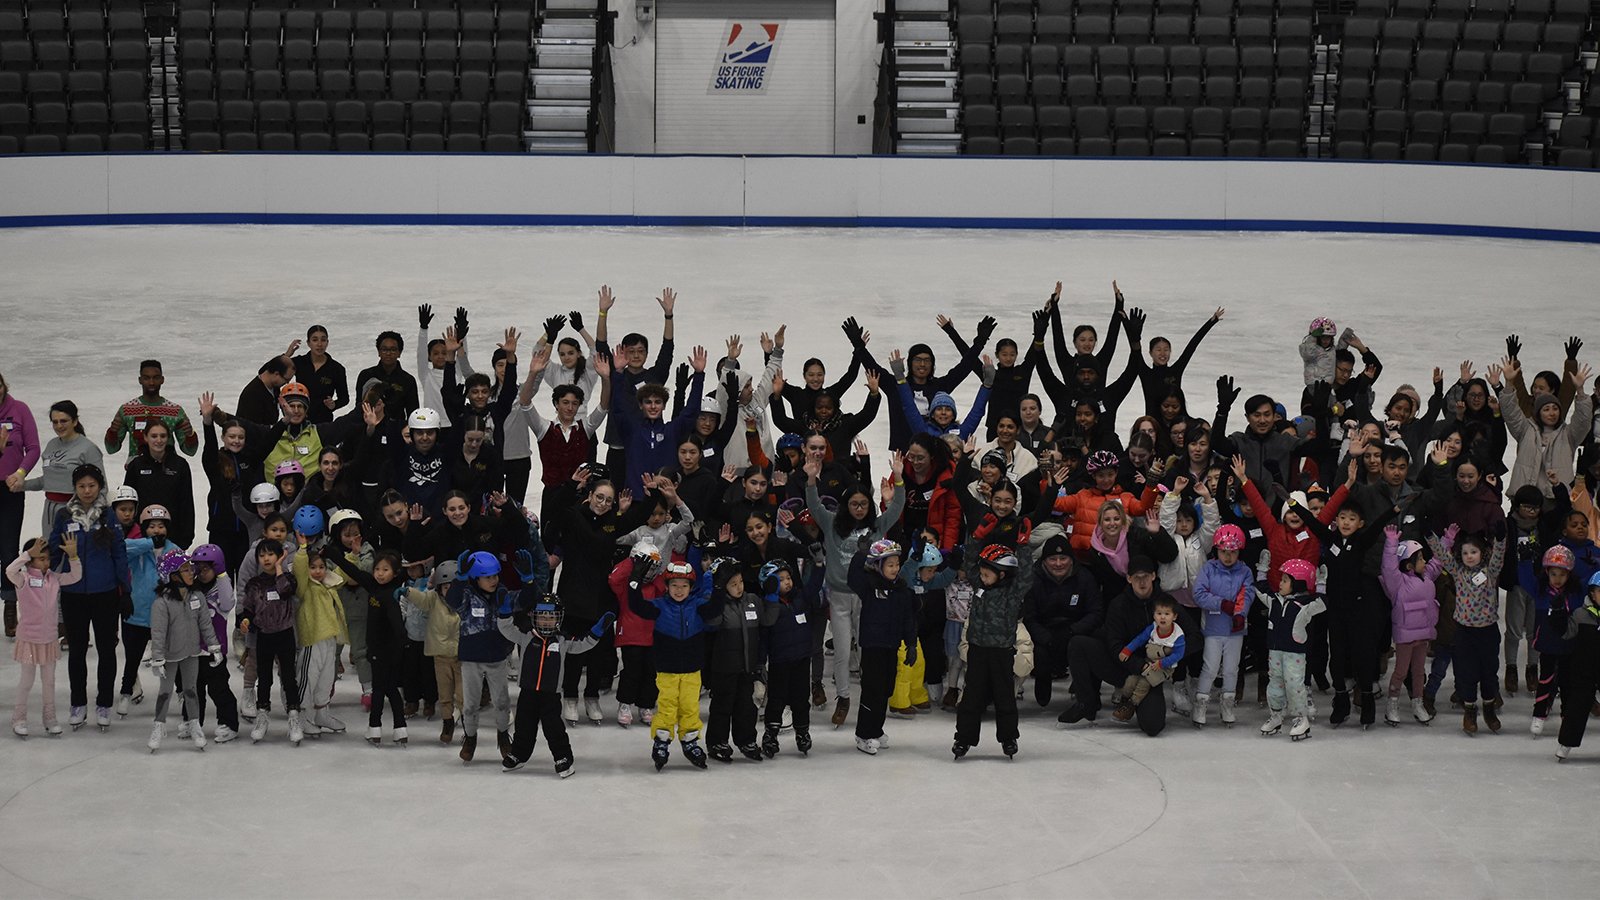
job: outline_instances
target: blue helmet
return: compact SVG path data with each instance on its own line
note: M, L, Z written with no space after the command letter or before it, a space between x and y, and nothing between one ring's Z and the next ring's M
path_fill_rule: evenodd
M483 551L479 551L468 554L464 564L460 564L457 577L461 580L468 580L483 577L499 575L501 571L500 561L492 554Z
M778 575L783 572L789 572L792 579L794 575L793 570L785 560L775 559L764 564L761 568L759 574L761 586L766 590L776 592L778 588Z
M780 451L788 449L803 449L804 444L804 440L800 435L792 433L784 433L778 440L775 447Z
M318 507L307 505L296 511L293 521L294 531L309 536L316 536L322 534L324 530L324 516L322 510Z
M1588 582L1588 586L1591 590L1600 586L1600 571L1597 572L1591 576Z
M920 551L910 561L914 568L919 568L937 567L943 564L944 559L943 555L937 547L930 543L923 545Z

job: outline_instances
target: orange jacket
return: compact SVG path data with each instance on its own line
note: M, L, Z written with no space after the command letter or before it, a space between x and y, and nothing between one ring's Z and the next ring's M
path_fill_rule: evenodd
M1158 503L1158 496L1154 486L1150 484L1141 495L1136 496L1116 486L1104 493L1091 486L1070 495L1057 498L1053 506L1053 511L1067 519L1064 525L1070 525L1070 543L1080 560L1088 560L1094 553L1089 542L1098 523L1098 513L1107 500L1118 500L1130 517L1142 515Z

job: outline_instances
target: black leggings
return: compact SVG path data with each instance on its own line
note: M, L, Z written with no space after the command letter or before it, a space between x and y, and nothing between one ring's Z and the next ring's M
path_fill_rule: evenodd
M116 592L75 593L63 591L60 603L69 643L68 664L71 706L87 707L87 656L92 628L97 655L97 686L95 706L110 707L117 674L116 646L118 639L118 623L119 605Z
M300 688L297 682L297 646L293 627L281 631L269 633L256 633L256 646L254 652L257 658L256 705L259 710L266 711L271 710L271 699L274 663L282 680L287 710L297 710L301 708Z
M874 739L882 737L888 702L893 692L899 648L870 648L862 647L860 653L860 668L861 674L860 695L855 734L860 739ZM848 652L848 648L844 648L842 652ZM836 653L841 651L836 646Z
M587 673L583 694L587 699L597 699L603 687L609 685L614 675L616 655L614 647L614 630L606 629L596 645L587 652L566 658L562 681L562 696L572 700L578 697L580 679ZM569 639L578 639L589 633L595 623L591 620L568 620L565 629Z
M918 638L925 665L924 684L934 685L943 683L948 666L944 645L944 634L946 618L946 610L943 591L922 595L922 607L919 613Z
M957 710L956 741L969 746L979 743L983 713L992 704L994 708L997 741L1003 743L1015 741L1018 736L1018 712L1013 678L1014 648L988 648L969 644L966 675L966 688L961 696Z
M368 659L372 669L372 698L368 721L369 728L381 727L382 713L386 700L391 708L392 725L395 729L407 727L400 687L400 663L397 652L390 652L387 648L379 650L368 644Z
M791 711L793 726L799 733L809 729L809 689L808 680L811 658L805 657L794 661L775 663L769 663L767 700L764 713L764 723L771 728L781 725L783 711L786 707Z
M632 704L644 709L653 708L657 699L656 674L653 662L653 648L648 646L621 646L622 668L617 683L616 697L619 704ZM569 656L569 662L575 661Z
M141 663L151 637L151 629L145 626L141 626L130 623L124 618L121 624L121 640L124 656L123 672L120 684L120 694L125 695L132 695Z
M226 657L221 664L216 664L207 656L200 659L198 682L197 710L190 711L184 703L183 715L186 720L191 718L203 726L205 722L208 695L211 702L215 704L217 723L238 732L239 728L238 703L230 687ZM176 680L181 682L181 674Z
M437 701L437 687L434 667L432 658L425 655L423 641L414 641L407 639L401 649L401 680L404 695L409 703L433 703Z

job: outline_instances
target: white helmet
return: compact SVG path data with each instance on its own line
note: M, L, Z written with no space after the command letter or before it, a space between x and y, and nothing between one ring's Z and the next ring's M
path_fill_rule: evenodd
M152 504L144 508L140 515L140 523L156 520L171 521L172 516L164 506L157 504Z
M262 482L252 488L249 496L250 504L266 504L279 502L281 496L279 490L273 484Z
M408 427L413 430L438 430L441 426L441 419L439 413L432 409L423 407L418 409L412 413L408 420Z
M336 532L341 525L346 522L353 521L358 523L362 523L362 517L354 510L341 508L333 511L328 520L328 529L330 533Z
M139 502L139 496L137 490L130 486L124 485L117 489L112 501L113 505L122 502L132 502L136 504Z

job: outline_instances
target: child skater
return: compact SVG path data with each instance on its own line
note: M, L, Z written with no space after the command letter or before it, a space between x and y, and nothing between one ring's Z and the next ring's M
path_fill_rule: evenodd
M1435 558L1430 561L1423 545L1413 540L1399 541L1399 527L1391 524L1385 528L1385 548L1382 560L1381 583L1390 601L1395 657L1387 693L1390 709L1396 708L1401 684L1409 677L1413 685L1425 685L1425 667L1428 644L1436 635L1439 607L1435 583L1443 569L1443 560ZM1463 728L1472 734L1476 731L1477 706L1473 704L1466 707ZM1446 545L1453 543L1457 527L1452 526L1445 533ZM1491 724L1497 732L1499 723L1496 718ZM1398 725L1398 715L1389 724Z
M1587 593L1580 605L1570 613L1553 607L1548 617L1549 628L1560 628L1570 647L1566 673L1561 686L1562 715L1556 757L1559 762L1566 762L1572 750L1580 746L1595 702L1597 685L1600 680L1600 571L1589 578Z
M708 570L696 580L692 567L682 562L669 563L665 568L666 594L649 601L640 592L651 564L649 558L635 557L629 584L629 605L636 615L655 622L653 646L658 700L654 715L652 758L659 773L668 762L670 742L676 734L687 759L697 768L707 768L707 754L699 744L701 669L705 659L705 634L722 611L721 599L713 596L713 574Z
M160 680L153 725L148 747L154 754L164 737L166 714L172 698L174 679L181 676L183 702L187 709L198 711L198 657L209 654L214 664L221 664L222 654L204 592L196 585L194 568L187 554L174 550L158 561L159 587L151 611L152 670ZM203 751L207 745L203 727L197 722L189 723L188 733L196 748Z
M523 609L516 609L516 594L507 592L504 598L497 623L498 631L521 649L521 672L512 751L501 760L505 772L513 771L525 765L531 756L539 730L543 729L557 775L564 779L574 774L572 748L562 716L562 670L569 655L587 652L596 646L615 618L610 611L604 612L587 635L580 639L562 638L562 604L554 594L548 594Z
M777 613L775 605L746 590L742 566L736 558L726 556L712 565L714 587L721 606L720 616L710 622L715 631L709 663L710 713L707 730L708 754L724 764L732 761L734 746L748 759L759 763L764 758L756 739L755 727L757 715L753 694L760 675L763 627L770 626Z
M438 697L437 710L442 722L439 741L447 745L453 742L457 713L464 709L462 690L462 664L459 656L460 618L443 600L442 587L454 583L458 568L455 560L445 560L436 566L424 585L418 586L415 582L409 587L407 597L409 603L426 615L428 621L423 654L432 660Z
M1231 726L1235 721L1235 680L1244 643L1247 611L1255 597L1254 570L1239 558L1247 542L1244 530L1231 522L1218 528L1212 541L1217 556L1203 564L1192 588L1193 600L1202 611L1203 651L1204 660L1193 705L1192 720L1197 727L1206 725L1209 694L1220 671L1224 680L1220 706L1221 722Z
M945 611L944 644L947 661L944 692L941 702L941 709L952 713L957 711L965 680L966 663L959 653L970 612L970 607L976 588L961 569L955 568L955 578L948 586L945 593Z
M1534 596L1535 612L1535 629L1530 643L1538 653L1539 670L1530 730L1535 737L1542 734L1549 710L1561 686L1559 673L1568 667L1566 662L1570 649L1564 628L1558 629L1550 621L1551 617L1569 613L1580 605L1584 586L1574 574L1576 557L1572 550L1562 543L1545 549L1542 559L1542 578ZM1471 728L1464 722L1464 731L1476 733L1475 715L1469 710Z
M1147 663L1142 671L1127 678L1121 691L1124 698L1113 713L1113 717L1124 722L1131 720L1137 707L1153 689L1159 689L1170 673L1184 658L1186 646L1183 629L1177 624L1177 601L1169 597L1157 597L1153 602L1152 623L1119 651L1118 660L1124 663L1143 649Z
M1325 610L1325 601L1316 592L1317 570L1313 563L1304 559L1286 559L1279 568L1278 593L1258 596L1267 608L1268 645L1269 649L1268 719L1261 727L1262 736L1276 735L1281 729L1286 714L1292 718L1290 737L1295 742L1311 737L1306 680L1306 664L1309 635L1308 629L1313 618ZM1421 642L1425 652L1426 639Z
M303 738L300 695L295 662L295 622L296 584L286 571L284 545L277 539L264 537L255 544L255 557L259 571L246 582L238 615L239 629L247 635L254 633L256 637L255 651L258 656L256 695L257 715L250 734L253 742L260 742L267 735L274 662L282 680L291 742L298 745Z
M229 626L226 615L234 610L236 603L234 588L228 575L225 554L218 544L202 544L190 554L196 577L196 587L205 593L212 624L224 659L219 663L207 658L200 658L200 684L196 687L199 709L194 722L204 726L207 698L215 705L216 724L213 741L220 744L235 740L239 730L239 703L231 689L227 662Z
M391 709L392 741L402 747L408 746L408 729L400 687L401 651L406 638L404 615L398 599L407 589L400 555L390 547L376 551L371 573L367 573L343 554L335 553L329 557L345 576L365 590L369 606L366 619L367 655L372 670L373 688L366 739L373 746L380 745L382 737L382 712L386 701Z
M1457 691L1464 705L1478 703L1481 692L1485 721L1497 732L1500 724L1494 708L1500 704L1499 665L1501 638L1498 626L1499 599L1498 584L1506 547L1503 535L1490 542L1482 536L1467 536L1451 544L1459 529L1452 524L1440 539L1429 537L1430 546L1454 584L1455 598L1452 620L1456 624L1452 656ZM1432 719L1420 697L1412 700L1414 718L1425 724ZM1393 726L1399 721L1397 701L1391 700L1385 719Z
M855 740L857 750L874 756L886 742L883 726L893 688L899 648L905 646L905 663L914 667L916 660L916 616L914 595L899 578L903 551L897 543L883 538L873 542L867 550L857 554L851 562L848 579L851 593L861 601L860 633L857 642L860 649L861 683L861 701L857 716ZM1011 694L1008 664L1004 692ZM836 644L836 653L848 652Z
M995 712L996 738L1008 759L1017 754L1018 717L1013 669L1022 603L1033 583L1032 553L1025 539L1014 550L1000 543L980 547L980 537L967 542L963 555L963 571L977 588L969 610L967 626L967 687L957 708L957 727L951 753L959 761L979 741L982 716L992 702Z
M482 694L486 684L495 710L498 748L502 758L511 754L510 711L507 684L509 654L512 646L499 631L495 621L500 604L499 561L494 555L479 551L458 556L456 579L445 596L445 602L461 619L458 646L462 668L462 690L466 703L462 709L463 741L459 756L463 763L472 761L477 745L478 718L482 707Z
M760 570L761 589L770 609L776 611L764 639L768 685L761 750L768 759L775 757L780 750L778 740L785 708L791 713L796 747L803 757L809 754L812 744L809 728L808 676L810 671L812 626L808 619L822 614L814 598L801 588L789 563L780 558L765 563Z
M56 664L60 653L58 630L60 587L80 582L83 566L78 557L77 532L64 535L61 545L67 564L66 571L58 573L50 569L50 547L44 538L36 538L28 544L21 555L6 568L6 575L17 591L18 618L13 657L20 670L12 721L13 734L25 739L29 733L27 722L27 700L37 671L42 691L42 711L45 734L58 737L63 731L56 718L54 689Z
M346 579L331 569L328 560L342 558L333 544L325 544L321 550L312 551L310 540L322 532L321 511L315 507L303 507L296 515L301 552L295 555L293 570L300 598L296 619L299 672L303 680L301 687L305 702L314 707L310 719L302 724L307 734L342 733L347 727L329 711L334 683L338 648L350 642L340 590Z

